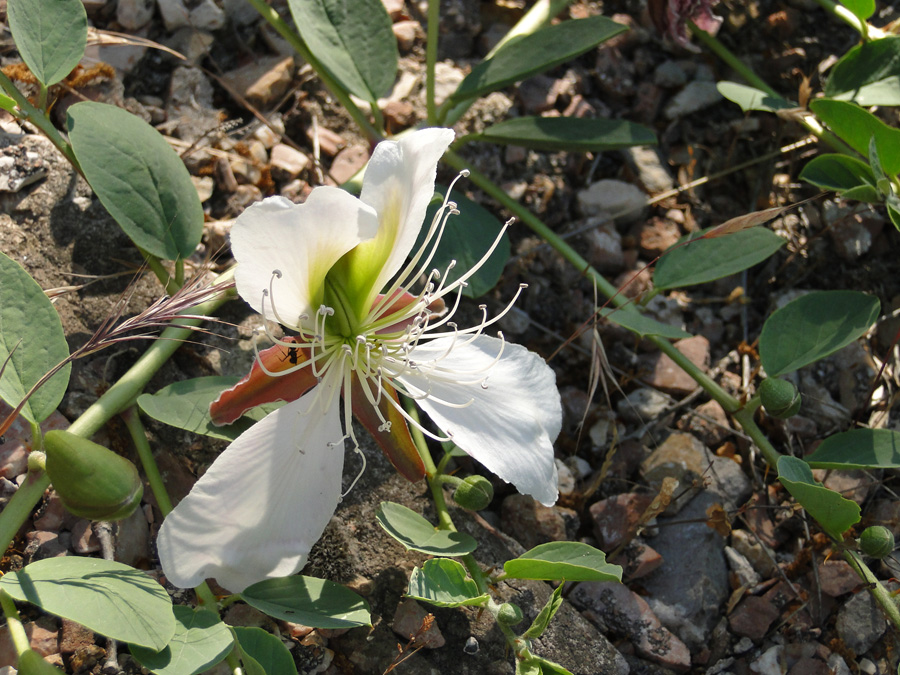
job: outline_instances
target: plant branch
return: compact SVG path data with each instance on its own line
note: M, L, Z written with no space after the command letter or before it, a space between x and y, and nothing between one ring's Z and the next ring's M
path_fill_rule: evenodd
M846 7L837 3L832 0L815 0L821 7L838 19L848 24L858 32L863 41L871 39L880 39L886 37L887 34L882 30L873 26L862 20L854 14Z
M21 655L31 648L29 639L20 618L13 599L6 591L0 589L0 606L6 618L8 630L10 636L17 654Z

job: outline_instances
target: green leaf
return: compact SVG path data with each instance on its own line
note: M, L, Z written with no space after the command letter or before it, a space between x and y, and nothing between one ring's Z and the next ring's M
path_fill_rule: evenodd
M203 212L197 191L182 161L165 140L153 127L131 113L114 106L92 102L81 102L68 109L67 125L73 150L87 180L104 206L135 244L151 254L164 259L186 258L193 252L200 240L203 230Z
M425 562L422 568L414 568L410 578L407 595L418 600L422 600L438 607L483 606L489 601L489 594L480 594L476 582L467 576L465 568L458 562L447 559L433 559Z
M841 198L845 200L855 200L868 203L877 204L883 201L881 194L875 186L867 185L861 185L852 188L841 193Z
M774 112L778 110L796 108L796 104L780 97L775 97L763 91L750 86L728 81L722 81L717 84L717 89L723 97L739 105L744 112L757 110L761 111Z
M8 0L7 10L9 26L21 58L38 80L47 86L57 83L67 76L78 64L84 54L87 37L87 19L84 6L80 0Z
M93 558L63 557L37 561L16 572L9 572L0 579L0 587L17 601L30 603L49 613L69 619L105 636L158 651L166 646L175 633L176 625L170 597L159 583L143 572L120 563Z
M59 675L62 671L54 667L42 657L39 653L32 649L28 649L19 656L16 672L20 675Z
M860 292L843 290L839 291L815 291L802 296L775 311L765 322L759 340L759 355L768 377L774 377L795 371L835 352L860 337L873 325L880 311L880 304L877 298Z
M618 24L603 16L596 16L583 19L564 21L508 43L491 58L481 62L467 75L449 99L458 102L486 94L550 69L568 61L588 51L603 42L626 30L625 26Z
M520 673L525 673L537 675L573 675L572 673L558 664L538 656L531 656L524 661L517 661L516 675ZM519 665L523 663L521 671Z
M828 98L854 101L862 106L885 105L900 105L900 37L891 36L880 39L868 41L856 46L849 51L835 64L825 85L825 94Z
M900 468L900 433L886 429L866 429L860 428L832 435L825 439L805 460L812 468L835 469L857 469Z
M390 502L381 502L376 512L376 518L380 526L390 535L408 549L422 552L427 554L446 557L463 555L473 552L477 547L477 541L467 534L445 530L439 530L419 514L404 506Z
M621 308L612 308L608 307L600 310L600 315L612 322L635 333L640 336L649 336L656 335L672 339L691 338L691 334L675 326L666 324L634 311Z
M251 410L232 424L225 426L216 426L212 423L209 412L209 406L222 392L236 384L239 378L230 376L208 376L173 383L161 389L154 394L143 394L136 401L143 412L154 419L174 427L220 439L233 440L270 412L282 406L283 402L277 402Z
M864 162L854 157L836 154L827 154L816 157L806 164L800 174L800 178L820 188L841 193L861 187L870 187L874 190L875 178L871 168Z
M297 669L292 656L283 642L275 636L258 627L234 627L233 629L238 638L242 652L250 657L260 665L266 675L297 675Z
M868 157L870 139L874 136L879 157L884 170L892 176L900 172L900 130L888 126L868 111L853 103L839 100L818 99L810 103L810 108L841 138L864 157Z
M621 581L622 567L606 562L605 553L584 543L563 541L543 544L532 549L515 559L507 561L503 566L507 577L522 579L580 581Z
M526 639L535 639L541 636L546 629L555 614L563 603L562 594L563 584L560 584L551 595L547 602L526 632L521 635Z
M303 576L294 576L266 580L252 585L240 593L246 603L275 618L320 628L348 628L367 625L371 622L368 603L354 592L339 584L321 579Z
M355 0L348 2L341 0L289 0L289 7L298 31L309 49L328 71L335 78L351 93L372 103L389 92L394 83L398 65L397 42L392 30L392 22L381 0Z
M522 660L516 659L515 675L542 675L540 664L536 657L533 657Z
M159 652L136 646L130 648L131 653L141 666L158 675L192 675L203 672L225 659L233 646L233 638L229 629L221 620L218 615L208 610L193 610L189 607L176 605L172 608L175 616L176 624L175 633L167 646Z
M235 645L237 648L241 662L243 666L243 672L247 675L268 675L262 665L247 652L241 648L241 644L236 631L234 627L230 627L234 640Z
M448 216L443 233L428 269L437 269L442 272L455 260L455 265L447 277L447 283L451 283L465 274L480 261L500 235L503 225L492 213L453 189L449 199L456 203L459 214ZM497 247L476 273L466 280L469 285L462 291L468 297L476 298L493 289L499 279L510 256L510 245L508 235L504 232L500 237ZM425 223L430 224L437 213L447 191L446 186L436 185L435 192L426 214ZM428 227L422 227L414 250L418 250L424 245L428 232Z
M845 499L838 493L823 486L814 479L809 465L801 459L783 455L778 461L777 466L779 480L800 505L817 521L828 534L839 540L844 532L860 520L860 508L855 502Z
M518 145L539 150L581 152L610 150L658 143L653 131L642 125L623 120L558 117L536 117L513 118L490 126L477 136L477 140L503 145Z
M862 21L865 21L874 14L876 7L875 0L840 0L842 5L843 5L848 9L858 18Z
M709 282L744 270L768 258L784 245L784 240L770 230L760 227L754 227L723 236L701 239L702 233L695 235L695 239L686 245L676 244L665 252L658 262L653 274L654 287L663 290Z
M0 253L0 368L7 364L0 377L0 397L14 408L22 401L28 391L53 367L68 357L69 352L61 322L56 310L41 288L23 268L4 254ZM72 366L67 363L60 371L34 393L22 409L23 416L31 422L39 423L51 414L59 404L66 390Z
M885 204L887 212L891 221L898 230L900 230L900 205L899 201L895 195L891 195L886 199Z

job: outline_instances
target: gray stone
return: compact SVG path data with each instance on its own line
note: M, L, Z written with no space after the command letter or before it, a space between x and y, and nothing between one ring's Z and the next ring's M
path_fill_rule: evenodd
M673 189L675 181L659 150L648 146L635 146L622 151L625 160L637 175L639 181L650 194L656 194Z
M190 13L183 0L156 0L167 31L171 32L177 29L190 24Z
M853 650L858 655L865 654L883 634L887 626L882 610L868 592L861 592L849 598L839 610L836 622L836 631L846 646Z
M698 81L692 81L667 104L664 112L667 119L672 120L686 116L706 108L718 102L723 99L714 82Z
M216 4L213 0L202 0L199 4L190 11L190 25L198 30L213 31L220 29L225 26L226 17L225 12L220 8Z
M595 216L624 223L631 222L640 218L647 205L647 195L633 184L613 179L605 179L592 183L588 188L578 191L577 200L582 213L587 217Z
M154 10L154 0L119 0L116 9L116 19L124 28L130 31L137 30L149 23L153 16Z
M674 88L684 86L687 82L687 74L683 68L677 63L671 60L667 60L659 65L655 70L653 76L654 83L658 86L666 88Z
M641 388L631 392L628 396L617 403L617 411L627 422L642 424L650 422L662 414L671 403L670 397L654 389Z

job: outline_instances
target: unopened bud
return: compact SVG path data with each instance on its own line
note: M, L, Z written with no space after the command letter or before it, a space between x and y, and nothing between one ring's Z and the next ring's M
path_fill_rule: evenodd
M472 475L463 480L457 487L453 495L454 501L460 506L466 509L476 511L486 508L490 503L493 498L493 486L487 478L477 475Z
M137 470L133 463L103 446L65 431L53 430L44 435L44 446L46 453L46 471L65 508L75 515L92 520L119 520L128 517L140 503L143 492L143 485Z
M882 526L873 526L865 529L859 537L859 548L865 554L873 558L881 559L889 555L894 550L895 540L892 531L886 527Z
M523 618L523 613L519 606L509 603L504 603L499 608L497 616L497 621L508 626L512 626L521 622Z
M786 419L798 413L801 406L801 395L795 386L789 381L777 378L767 378L760 384L759 393L761 402L767 413L771 416L778 419Z

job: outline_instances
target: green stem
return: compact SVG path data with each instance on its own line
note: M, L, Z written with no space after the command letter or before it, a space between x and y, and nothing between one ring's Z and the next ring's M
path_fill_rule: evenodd
M185 274L184 259L179 255L175 261L175 283L178 288L175 290L179 290L184 286Z
M6 75L0 72L0 88L15 101L18 111L15 115L20 119L27 120L36 126L61 152L78 172L81 173L80 166L70 145L42 111L30 103Z
M859 33L863 41L871 39L880 39L886 37L886 33L882 30L873 26L862 20L844 6L837 3L832 0L815 0L819 5L835 17L851 26Z
M10 636L17 654L20 655L31 649L30 641L25 630L20 618L13 599L6 591L0 589L0 606L6 618L8 630Z
M132 406L120 414L129 432L153 494L164 518L172 511L173 506L147 438L145 430L135 406Z
M436 114L435 93L435 66L437 57L439 34L440 0L429 0L428 5L426 53L426 98L427 120L429 125L434 126L438 124L438 119Z
M382 140L382 136L353 101L342 85L335 79L318 59L314 56L305 43L289 26L278 13L266 4L265 0L247 0L257 11L292 47L316 72L325 86L347 111L372 143Z
M880 605L891 622L896 628L900 629L900 609L895 599L863 561L857 553L846 548L843 553L843 557L856 572L862 580L870 584L869 589L876 602Z
M40 424L28 421L31 427L32 437L32 443L31 452L41 452L43 445L43 436Z
M785 99L763 80L714 36L689 21L688 26L692 33L724 62L734 70L752 86L779 100ZM801 115L796 117L797 121L808 131L840 153L852 156L858 156L856 152L840 139L821 125L816 118L808 115Z
M178 291L180 287L176 279L169 272L162 263L160 258L138 247L139 252L143 255L148 268L154 273L168 295L173 295Z
M12 496L0 515L0 555L8 549L21 526L25 523L50 483L46 472L29 470L25 480Z

